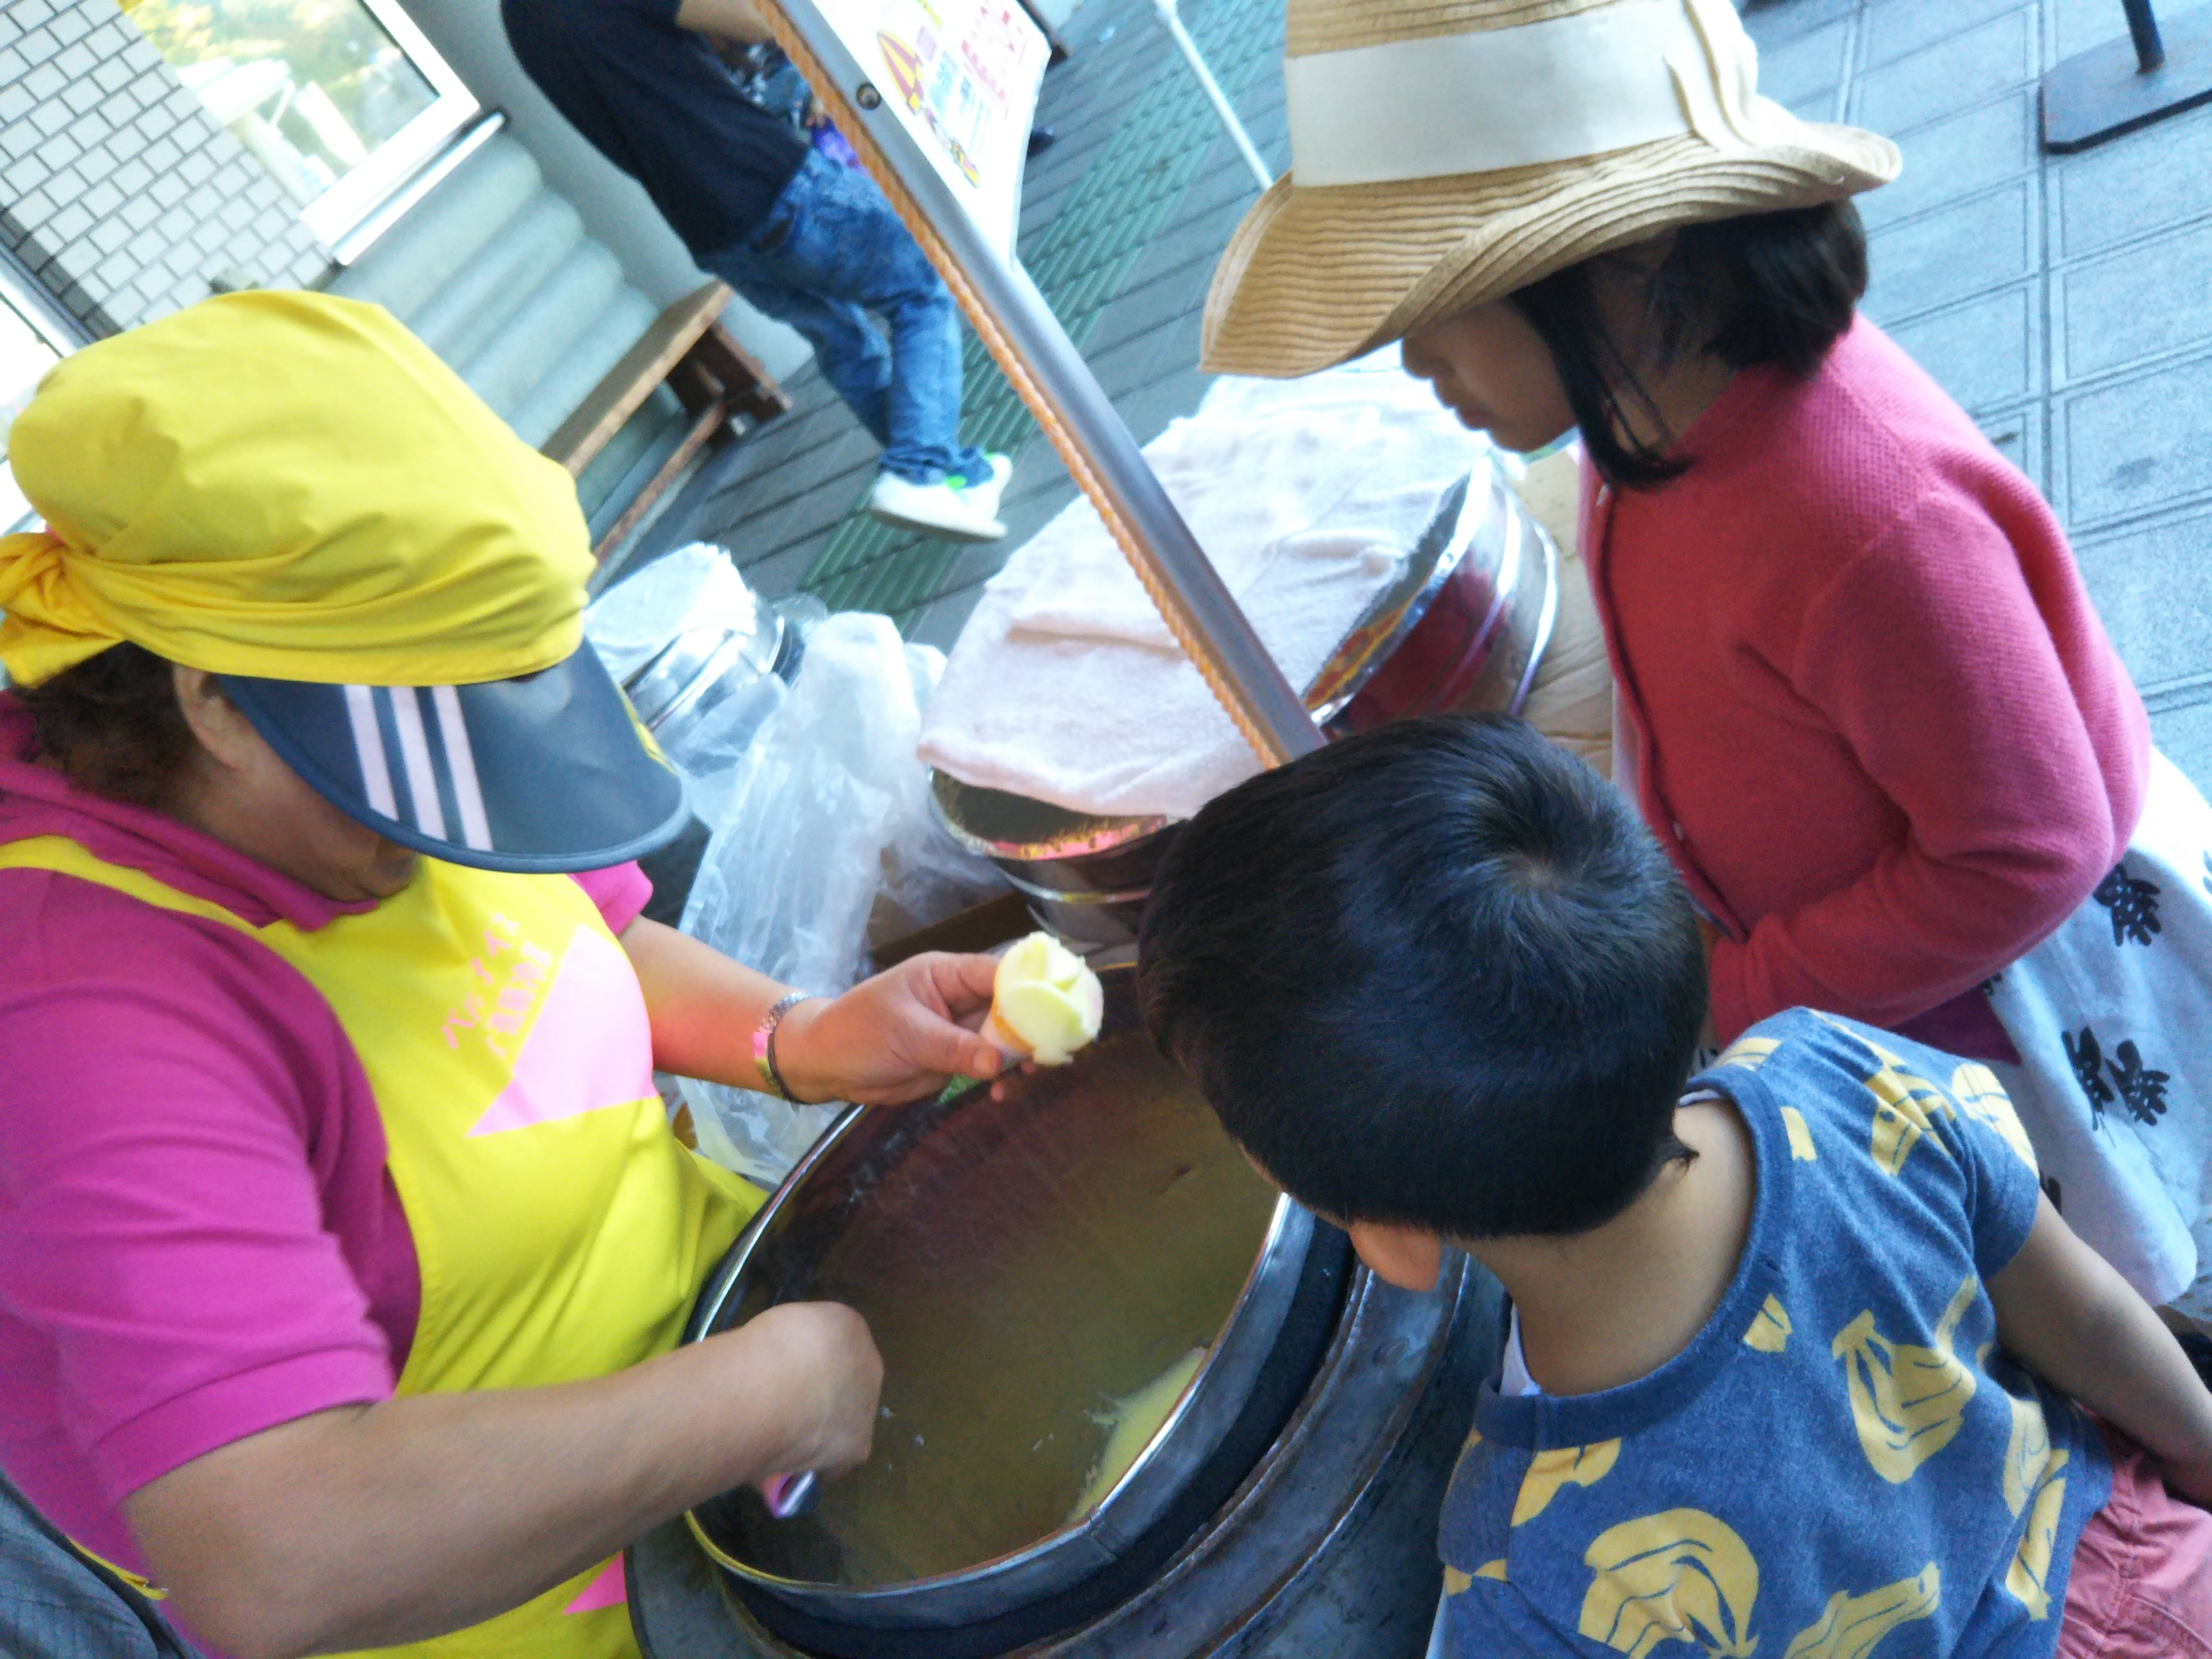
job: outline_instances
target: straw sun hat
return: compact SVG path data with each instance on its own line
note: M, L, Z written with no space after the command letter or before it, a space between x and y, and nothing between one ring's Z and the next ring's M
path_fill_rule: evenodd
M1208 370L1286 378L1325 368L1593 256L1688 223L1832 201L1893 179L1901 160L1889 140L1854 128L1802 121L1755 91L1756 52L1728 0L1288 0L1285 70L1293 164L1244 217L1217 267L1204 315L1201 357Z

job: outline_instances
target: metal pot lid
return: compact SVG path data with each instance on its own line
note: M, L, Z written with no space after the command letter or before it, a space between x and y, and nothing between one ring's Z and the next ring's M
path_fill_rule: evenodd
M1495 466L1487 462L1445 488L1398 577L1374 598L1309 684L1303 699L1316 722L1328 720L1344 708L1425 616L1434 600L1469 554L1492 565L1503 556L1507 525L1518 503L1499 500L1506 486ZM1121 848L1178 821L1168 817L1087 813L964 782L942 771L932 772L932 805L946 831L966 849L1004 862L1046 863Z
M757 606L749 627L719 622L684 630L634 677L626 688L640 719L653 731L682 717L720 682L734 674L751 682L775 672L784 641L785 620L768 606Z
M1011 793L969 784L941 770L931 771L931 802L940 823L959 845L982 856L1026 862L1042 862L1112 850L1167 827L1178 820L1162 815L1128 817L1080 812Z
M728 1328L784 1300L843 1300L866 1315L886 1361L884 1411L870 1464L826 1489L809 1516L777 1523L748 1489L693 1510L692 1530L723 1566L795 1607L842 1623L900 1628L945 1627L1060 1592L1117 1559L1173 1501L1188 1474L1222 1440L1250 1395L1296 1292L1315 1224L1254 1175L1186 1079L1155 1052L1136 1020L1133 969L1109 969L1104 1033L1073 1065L1019 1079L1000 1102L981 1089L952 1103L848 1114L800 1164L734 1246L699 1302L689 1339ZM1124 1405L1165 1376L1152 1403L1163 1417L1119 1477L1098 1468Z

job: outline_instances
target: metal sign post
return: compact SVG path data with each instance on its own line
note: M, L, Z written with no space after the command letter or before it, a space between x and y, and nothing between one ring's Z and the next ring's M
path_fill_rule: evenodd
M757 0L763 18L961 303L971 323L1115 538L1173 635L1264 764L1273 767L1320 747L1325 740L1152 471L1141 452L1012 252L1020 166L1044 43L1033 25L1013 4L975 6L956 0L928 9L909 0ZM960 54L928 28L979 8L988 11L985 52ZM1003 90L999 128L995 132L975 106ZM991 88L1001 70L1030 76L1025 87ZM903 11L925 21L909 35L889 26ZM1030 70L1026 40L1006 32L1029 30L1039 52Z
M2136 130L2152 122L2212 100L2212 5L2185 12L2162 33L2148 0L2122 0L2130 34L2063 60L2045 76L2041 88L2043 146L2052 153L2073 153Z
M1273 178L1227 97L1204 60L1179 15L1177 0L1153 0L1156 12L1192 70L1223 127L1237 148L1262 193L1271 188Z

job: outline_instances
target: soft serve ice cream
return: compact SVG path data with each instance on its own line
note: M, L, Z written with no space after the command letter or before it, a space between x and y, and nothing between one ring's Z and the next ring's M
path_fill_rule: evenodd
M1103 1012L1103 990L1096 974L1079 958L1048 934L1036 931L1014 944L1000 959L994 977L993 1006L981 1034L1011 1060L1030 1060L1046 1066L1064 1065L1097 1036Z

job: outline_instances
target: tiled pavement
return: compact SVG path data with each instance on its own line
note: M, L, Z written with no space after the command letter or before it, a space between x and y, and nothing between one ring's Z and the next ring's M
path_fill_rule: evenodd
M1777 0L1746 16L1762 52L1761 86L1808 118L1850 120L1894 137L1905 156L1900 179L1861 200L1872 241L1868 313L1923 363L2056 504L2105 622L2150 706L2158 743L2201 787L2212 791L2212 106L2072 156L2044 156L2038 144L2037 82L2052 64L2125 32L2119 0ZM2160 0L2161 15L2179 16L2180 5Z
M2046 66L2124 31L2119 0L1771 0L1747 14L1762 52L1761 87L1808 118L1850 120L1889 133L1905 150L1905 175L1861 203L1873 241L1869 313L1923 362L2053 501L2074 541L2098 606L2152 708L2159 742L2203 787L2212 784L2212 106L2073 157L2043 157L2036 143L2036 84ZM1255 191L1229 143L1194 112L1198 95L1144 0L1090 0L1065 31L1074 57L1047 76L1040 118L1064 136L1030 170L1022 252L1140 442L1195 405L1206 382L1195 368L1198 315L1213 259ZM1020 451L1006 543L970 550L839 529L872 474L872 447L810 368L793 381L794 414L712 463L655 529L641 556L694 537L722 541L766 592L805 586L837 602L892 610L911 635L949 645L983 580L1073 494L1063 469L1034 436ZM1280 0L1197 0L1186 13L1273 166L1287 162L1279 74ZM1021 425L988 373L973 377L970 414Z

